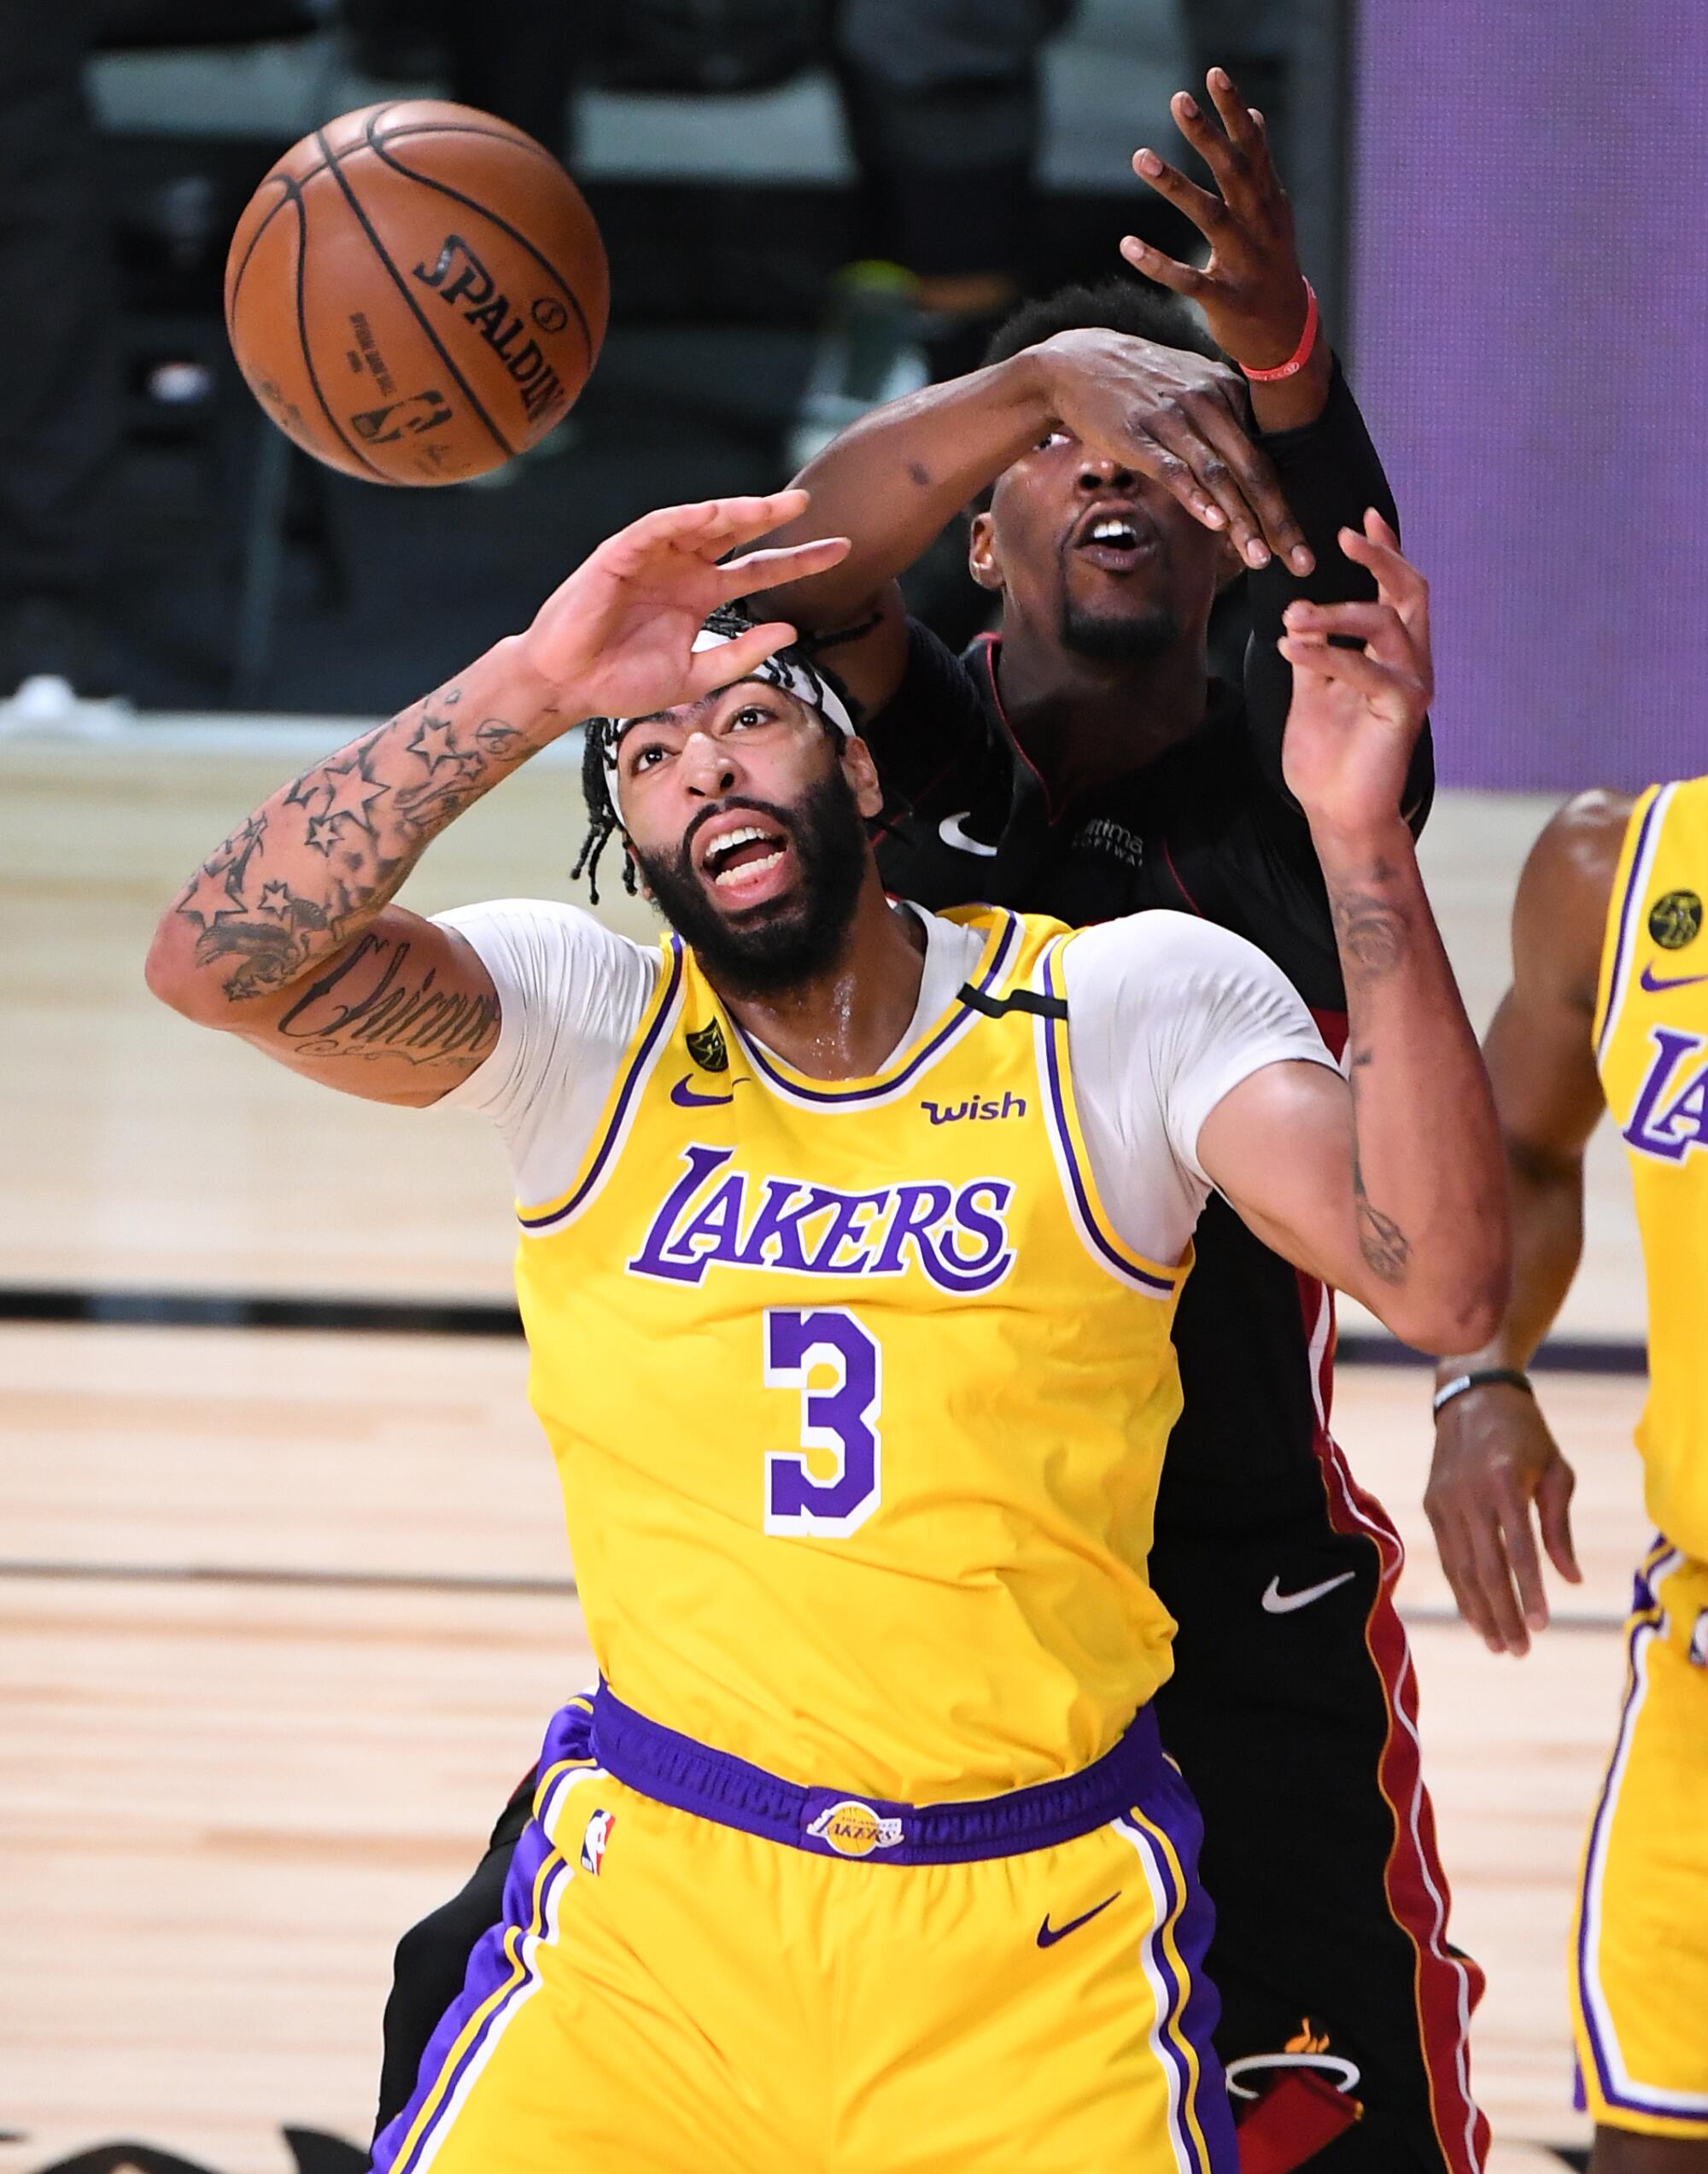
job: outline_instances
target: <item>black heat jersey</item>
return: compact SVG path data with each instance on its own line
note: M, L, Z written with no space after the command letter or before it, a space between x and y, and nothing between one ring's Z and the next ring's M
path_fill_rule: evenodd
M932 909L981 901L1049 914L1076 926L1158 906L1200 915L1253 941L1289 975L1337 1054L1344 1037L1344 996L1327 899L1305 821L1283 783L1280 753L1291 675L1274 647L1286 601L1301 593L1328 600L1373 592L1334 545L1335 530L1372 504L1394 518L1386 482L1355 406L1338 372L1324 418L1308 429L1265 441L1319 561L1316 575L1301 584L1275 568L1246 579L1251 625L1242 687L1216 681L1201 727L1125 780L1061 809L1010 728L999 695L1000 639L984 635L958 658L917 622L910 627L907 670L894 698L864 726L892 809L878 853L886 886ZM1260 1525L1321 1501L1313 1384L1299 1277L1259 1242L1216 1195L1197 1229L1196 1267L1184 1289L1175 1327L1185 1403L1165 1464L1157 1525ZM1407 786L1407 812L1419 828L1433 788L1427 736Z

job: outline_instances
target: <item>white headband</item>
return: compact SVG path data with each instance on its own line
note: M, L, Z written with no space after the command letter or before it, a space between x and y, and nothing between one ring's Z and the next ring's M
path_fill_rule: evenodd
M819 712L845 739L856 737L856 728L846 705L833 687L798 652L779 652L762 661L743 677L769 683ZM601 753L612 806L621 819L620 779L617 754L622 736L639 720L636 716L603 720ZM692 647L695 653L726 646L738 638L737 633L720 631L706 626L695 636Z

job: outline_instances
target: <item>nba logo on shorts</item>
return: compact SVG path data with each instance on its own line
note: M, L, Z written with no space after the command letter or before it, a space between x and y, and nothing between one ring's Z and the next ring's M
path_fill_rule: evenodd
M1708 1608L1699 1612L1691 1633L1688 1651L1688 1661L1696 1667L1708 1669Z
M603 1809L595 1809L588 1819L581 1850L582 1869L595 1876L600 1873L614 1821L614 1814Z

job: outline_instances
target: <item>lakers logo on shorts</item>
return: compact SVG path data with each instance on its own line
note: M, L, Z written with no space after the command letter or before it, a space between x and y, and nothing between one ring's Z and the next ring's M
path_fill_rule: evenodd
M817 1815L808 1826L807 1834L827 1843L839 1855L862 1859L877 1850L894 1847L903 1840L903 1826L900 1819L880 1817L871 1807L854 1800L844 1800Z

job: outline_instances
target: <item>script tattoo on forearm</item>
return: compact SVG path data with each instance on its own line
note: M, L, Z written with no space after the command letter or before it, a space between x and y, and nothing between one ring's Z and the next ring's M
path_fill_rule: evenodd
M311 768L239 827L204 864L173 904L177 915L196 929L193 957L199 967L233 966L223 986L228 1001L239 1003L284 988L349 940L395 894L433 836L533 750L525 735L501 719L459 716L460 689L453 685ZM425 1003L436 996L424 985L415 993Z
M278 1020L276 1031L312 1056L388 1057L427 1066L453 1055L484 1056L496 1041L500 1008L494 998L466 995L437 987L432 967L412 978L407 971L411 945L368 933L354 943Z

